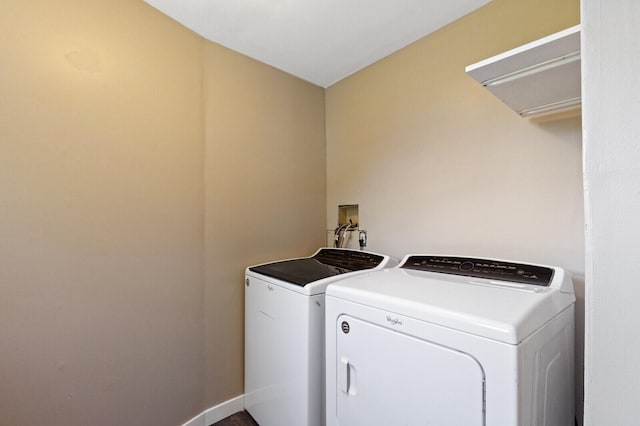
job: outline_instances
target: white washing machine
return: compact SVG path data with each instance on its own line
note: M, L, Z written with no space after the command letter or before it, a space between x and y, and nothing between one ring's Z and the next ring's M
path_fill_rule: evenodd
M389 426L402 425L425 426L572 426L574 422L574 297L571 279L563 269L498 260L443 256L412 255L404 258L398 267L349 278L329 286L326 291L326 425L331 426Z
M261 426L324 426L324 293L328 284L344 278L384 267L389 261L389 257L369 252L345 249L323 248L310 257L291 259L250 267L246 269L245 306L245 408Z

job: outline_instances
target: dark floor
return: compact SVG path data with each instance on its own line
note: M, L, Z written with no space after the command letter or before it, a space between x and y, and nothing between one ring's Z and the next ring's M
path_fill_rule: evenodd
M220 421L215 423L210 426L258 426L254 419L245 411L241 411L230 416Z

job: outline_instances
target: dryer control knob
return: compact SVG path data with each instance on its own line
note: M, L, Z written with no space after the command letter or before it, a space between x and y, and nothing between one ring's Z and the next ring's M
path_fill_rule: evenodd
M460 270L466 272L471 271L474 269L474 265L472 262L466 261L467 262L463 262L459 267Z

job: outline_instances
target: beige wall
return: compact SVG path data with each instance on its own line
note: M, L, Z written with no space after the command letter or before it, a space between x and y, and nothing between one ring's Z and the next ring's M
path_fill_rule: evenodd
M368 231L369 249L397 256L412 252L460 254L512 259L563 266L574 274L578 301L577 346L581 355L583 342L584 279L583 222L581 156L581 121L579 116L550 121L522 119L464 73L465 66L549 34L579 23L579 0L495 0L488 5L329 88L326 95L327 121L327 229L337 225L337 206L341 204L359 204L361 226ZM580 357L578 363L578 392L582 382Z
M326 163L324 125L324 90L241 55L213 44L207 44L204 57L205 135L205 258L204 314L205 406L209 407L243 393L243 360L244 268L255 263L312 254L324 241L326 178Z
M254 262L312 251L324 238L324 91L203 41L139 0L65 0L57 2L25 0L4 2L0 19L0 130L0 424L177 425L214 404L242 393L242 267Z
M0 425L52 424L57 425L108 425L177 424L200 408L202 353L201 349L202 211L201 40L138 1L55 1L22 0L2 3L0 46L3 56L0 71L0 394Z

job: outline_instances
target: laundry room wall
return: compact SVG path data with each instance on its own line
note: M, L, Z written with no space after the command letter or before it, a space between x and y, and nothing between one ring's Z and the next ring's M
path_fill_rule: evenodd
M309 254L324 241L326 178L324 123L324 90L208 42L139 0L63 0L55 2L25 0L3 2L0 8L0 129L0 425L179 425L215 404L242 394L243 269L254 262Z
M482 8L395 53L329 88L326 93L327 135L327 230L337 226L339 204L358 204L360 226L368 231L368 249L400 257L408 253L456 254L502 258L562 266L573 274L577 298L577 407L581 416L584 313L584 231L581 155L581 116L576 113L542 119L523 119L465 74L465 66L580 23L580 5L578 0L495 0Z
M324 90L249 58L212 43L207 43L204 50L205 146L205 222L204 347L205 407L210 407L243 393L244 315L244 269L250 265L269 261L310 255L324 243L326 180L326 152L324 126Z
M3 2L0 8L0 208L0 425L177 425L201 409L202 381L202 144L201 39L139 1L66 0L56 1L23 0Z

